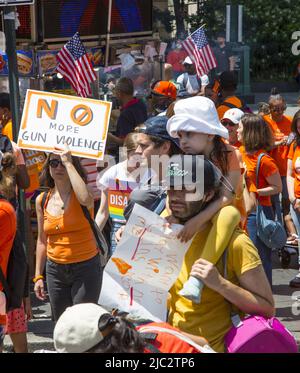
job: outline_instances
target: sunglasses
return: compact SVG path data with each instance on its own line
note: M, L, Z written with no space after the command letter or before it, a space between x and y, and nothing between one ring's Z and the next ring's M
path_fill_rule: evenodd
M270 111L279 112L284 112L286 109L286 107L284 106L280 107L273 107L269 108L272 110Z
M60 164L63 167L65 167L61 160L57 159L51 159L49 162L50 167L53 168L57 168Z
M227 126L233 127L237 125L238 124L236 124L231 121L222 121L222 123L221 121L222 125L226 127Z

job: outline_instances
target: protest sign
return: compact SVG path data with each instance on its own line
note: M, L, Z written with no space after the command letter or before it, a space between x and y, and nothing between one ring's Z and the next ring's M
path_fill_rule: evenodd
M178 277L182 264L184 256L192 241L183 244L175 237L182 226L173 224L170 228L165 219L135 203L133 211L128 221L120 243L105 268L101 293L99 303L108 309L115 308L129 313L131 317L141 319L148 319L156 321L165 321L167 313L167 301L168 291Z
M65 143L70 148L72 155L94 159L103 159L105 148L111 109L111 103L92 99L70 96L54 93L28 90L26 96L18 140L18 147L25 149L36 150L48 152L52 152L55 148L63 149Z

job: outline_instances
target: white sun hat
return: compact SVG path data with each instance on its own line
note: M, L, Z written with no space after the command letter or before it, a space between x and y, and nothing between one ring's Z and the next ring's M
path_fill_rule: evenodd
M205 97L195 96L190 98L184 99L177 102L174 107L175 115L168 120L167 126L167 130L170 135L175 138L178 138L178 131L184 131L195 132L213 135L217 135L227 139L229 138L228 130L222 125L219 119L218 114L213 101Z

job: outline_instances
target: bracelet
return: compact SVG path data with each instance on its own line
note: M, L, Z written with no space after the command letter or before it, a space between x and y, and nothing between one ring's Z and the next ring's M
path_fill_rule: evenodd
M34 277L32 281L34 282L32 283L35 283L39 280L41 279L44 280L44 276L43 275L39 275L35 277Z

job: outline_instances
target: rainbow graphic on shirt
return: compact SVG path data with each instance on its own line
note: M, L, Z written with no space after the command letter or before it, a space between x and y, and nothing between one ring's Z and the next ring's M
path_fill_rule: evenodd
M112 219L119 222L124 222L126 221L124 217L124 210L128 203L129 196L132 190L128 185L126 181L115 180L115 184L113 189L109 188L108 191L108 200L109 214L111 218Z

